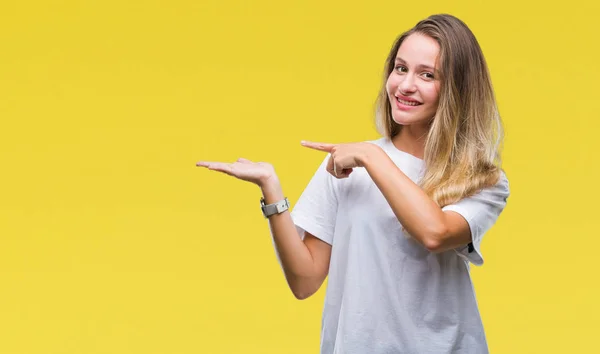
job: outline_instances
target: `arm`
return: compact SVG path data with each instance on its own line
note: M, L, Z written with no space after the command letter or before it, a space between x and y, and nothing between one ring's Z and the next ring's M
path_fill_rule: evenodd
M270 216L269 221L276 250L279 255L282 267L289 286L295 297L299 299L304 299L312 295L319 289L328 273L331 250L331 246L308 233L305 234L304 240L299 236L288 210L282 213ZM245 159L239 159L234 163L210 162L203 161L198 162L197 166L224 173L242 180L254 183L260 187L267 204L273 203L285 198L278 178L272 166L264 162L255 163Z
M422 189L403 173L379 147L373 146L367 153L362 155L360 161L367 171L388 202L400 222L412 236L425 247L432 252L441 252L467 244L472 241L468 223L461 215L455 212L444 212Z
M328 272L331 253L331 246L323 241L306 232L303 241L297 231L288 210L280 214L276 214L269 217L270 228L286 279L291 290L297 299L306 299L317 291L325 280ZM285 198L279 182L275 176L273 179L262 184L261 188L266 204L274 203Z
M367 171L388 202L399 221L413 237L431 252L441 252L471 243L471 233L468 222L459 213L451 211L445 212L416 184L402 172L379 146L368 143L332 144L302 141L302 145L317 150L331 153L332 157L327 167L328 172L338 178L348 178L354 167L364 167Z

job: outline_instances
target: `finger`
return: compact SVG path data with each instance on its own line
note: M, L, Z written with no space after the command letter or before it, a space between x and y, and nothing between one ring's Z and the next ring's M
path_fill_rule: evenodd
M340 178L348 178L349 176L353 171L353 169L351 168L347 169L344 169L342 170Z
M344 168L340 165L336 163L333 156L331 156L327 164L326 171L333 176L338 179L343 179L349 177L349 176L353 169L351 168Z
M344 169L340 171L338 168L335 168L335 171L329 171L329 173L333 176L338 179L343 179L348 178L353 171L353 169Z
M321 151L327 152L331 152L336 145L337 144L322 143L306 141L301 141L301 145L310 148Z
M210 170L226 173L226 174L231 175L233 174L232 165L227 163L215 162L207 162L205 166L203 167L207 167Z
M252 161L244 158L238 158L237 162L244 163L246 164L253 163Z
M330 154L326 168L326 171L335 176L334 171L334 157L331 155Z
M349 169L343 167L339 162L337 164L334 160L333 169L333 170L335 177L339 178L343 178L347 176L347 172Z

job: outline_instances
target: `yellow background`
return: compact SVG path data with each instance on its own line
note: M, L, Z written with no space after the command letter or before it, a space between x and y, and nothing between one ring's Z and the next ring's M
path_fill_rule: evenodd
M577 0L560 5L544 1L432 1L422 2L376 1L72 1L3 1L0 7L0 165L0 354L99 353L318 353L323 289L304 302L293 299L277 263L266 223L258 210L259 190L255 186L194 166L199 159L234 161L239 156L274 163L291 203L295 202L324 155L299 146L301 139L335 142L375 139L372 110L387 52L397 35L431 13L447 12L462 18L476 34L487 57L507 131L504 166L513 190L507 208L482 245L487 264L472 271L491 353L599 353L600 284L598 280L598 158L598 62L598 2Z

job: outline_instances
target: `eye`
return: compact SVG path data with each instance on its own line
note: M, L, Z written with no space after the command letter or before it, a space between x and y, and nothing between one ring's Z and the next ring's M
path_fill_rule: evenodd
M395 68L395 70L401 73L407 72L407 68L405 66L401 65L396 65Z
M422 74L426 79L430 80L434 80L435 78L433 73L427 72Z

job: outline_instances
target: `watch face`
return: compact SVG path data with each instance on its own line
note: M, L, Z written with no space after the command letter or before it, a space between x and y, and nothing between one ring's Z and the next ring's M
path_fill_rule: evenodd
M265 201L263 196L263 198L261 198L261 209L264 216L266 217L286 211L289 207L289 202L287 198L278 202L267 205L266 205Z

